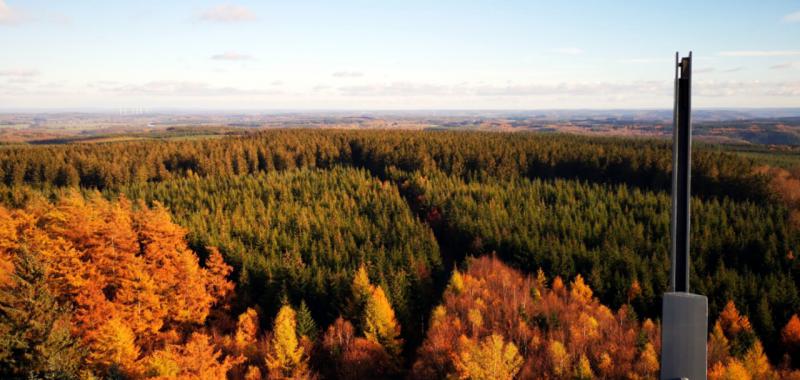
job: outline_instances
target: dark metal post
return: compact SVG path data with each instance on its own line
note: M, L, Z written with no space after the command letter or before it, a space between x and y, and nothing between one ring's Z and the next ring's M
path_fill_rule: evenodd
M672 177L673 201L673 213L671 223L672 242L671 253L672 258L671 279L671 287L673 292L689 292L689 249L691 166L691 51L688 57L684 57L678 63L678 56L676 52L676 76L675 80L676 92L673 133L673 173Z
M660 380L686 379L691 380L706 380L707 370L706 342L708 313L707 298L703 296L689 293L690 244L691 154L691 66L692 57L691 53L679 61L676 52L675 71L675 95L673 129L673 165L672 188L670 292L664 294L662 309L662 346Z

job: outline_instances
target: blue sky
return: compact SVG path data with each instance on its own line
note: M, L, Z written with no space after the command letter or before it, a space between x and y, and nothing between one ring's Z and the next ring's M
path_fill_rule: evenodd
M532 109L555 108L671 108L674 51L694 50L695 105L703 107L800 107L800 1L479 1L214 1L75 1L0 0L0 108L89 108L298 109Z

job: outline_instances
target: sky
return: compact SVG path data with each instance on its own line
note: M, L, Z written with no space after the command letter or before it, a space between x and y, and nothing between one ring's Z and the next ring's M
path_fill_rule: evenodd
M277 110L504 109L575 109L672 108L675 51L693 51L694 107L800 107L800 1L597 1L471 0L257 1L80 1L0 0L0 109L136 109Z

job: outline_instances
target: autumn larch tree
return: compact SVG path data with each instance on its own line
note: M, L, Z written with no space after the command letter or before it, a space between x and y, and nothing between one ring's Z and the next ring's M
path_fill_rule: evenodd
M275 319L273 328L272 337L266 359L267 366L269 370L269 376L272 378L305 379L308 375L308 367L306 355L303 348L299 345L296 327L296 314L292 307L287 304L281 307Z

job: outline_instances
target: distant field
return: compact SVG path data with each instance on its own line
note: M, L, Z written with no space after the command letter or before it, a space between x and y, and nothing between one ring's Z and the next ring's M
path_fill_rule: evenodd
M75 132L51 131L24 129L0 129L0 144L28 144L35 145L85 143L104 143L149 140L187 140L216 138L234 135L242 135L252 132L251 128L188 126L190 127L172 127L143 130L115 129Z

